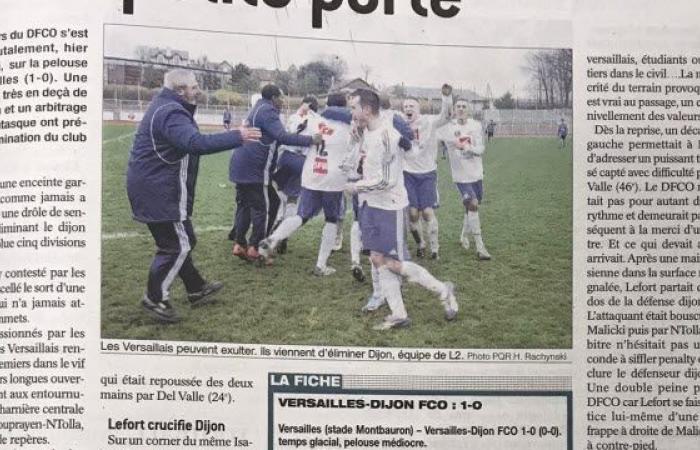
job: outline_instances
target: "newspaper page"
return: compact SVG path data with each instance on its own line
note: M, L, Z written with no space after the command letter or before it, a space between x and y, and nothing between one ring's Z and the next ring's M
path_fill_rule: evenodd
M635 3L634 10L625 2L613 2L592 13L582 6L575 13L575 94L580 134L574 166L576 201L583 207L575 208L574 221L581 257L575 259L575 292L579 292L580 313L574 315L575 342L579 355L573 384L584 393L576 409L587 444L600 448L695 448L698 444L698 297L697 184L698 113L697 44L687 18L694 4L674 1L672 12L648 2Z
M0 447L9 449L210 448L289 449L414 448L451 449L695 449L700 441L698 345L698 156L698 43L689 20L696 8L688 1L671 8L650 2L615 1L593 7L582 2L418 0L148 0L66 1L59 3L3 1L0 44Z

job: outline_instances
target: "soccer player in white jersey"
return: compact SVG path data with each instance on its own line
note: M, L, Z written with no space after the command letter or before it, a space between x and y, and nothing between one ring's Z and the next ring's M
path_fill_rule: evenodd
M399 145L400 135L391 124L380 117L379 96L372 91L360 89L354 92L350 101L353 120L362 134L359 144L363 149L360 153L364 155L361 162L362 179L348 184L346 188L351 193L357 192L360 209L360 224L363 248L370 251L370 260L377 271L383 297L389 305L392 313L374 329L385 330L410 326L410 320L404 305L401 290L401 277L405 276L410 282L415 282L437 294L442 302L447 320L451 320L456 316L458 308L452 283L439 281L424 268L407 260L404 223L404 210L409 202L404 184L402 167L403 153Z
M359 208L357 204L357 195L352 195L351 200L353 211L353 220L350 232L350 242L351 272L354 278L360 282L364 282L366 278L362 267L360 263L361 242L358 218L358 214ZM397 113L391 110L391 101L389 96L383 95L380 98L380 112L382 120L390 121L394 127L397 119ZM338 249L338 242L342 243L342 219L338 226L339 236L336 240L336 247L334 251ZM355 165L351 170L357 170L356 164L359 160L355 159ZM345 160L341 166L345 167L349 164ZM351 155L349 152L348 156L352 158L357 158L357 155ZM402 118L398 117L398 119L404 122ZM407 128L405 131L410 132Z
M438 259L439 253L438 221L434 211L439 205L439 197L437 187L437 165L436 161L438 145L435 137L436 129L448 123L452 104L452 87L445 83L442 87L442 103L441 110L438 116L425 116L420 114L420 104L416 98L407 98L403 103L403 111L406 119L413 130L412 150L406 153L404 163L404 180L409 200L409 225L412 236L418 245L417 256L424 257L426 245L423 236L421 220L426 224L432 259Z
M391 100L389 96L380 96L380 118L398 131L401 136L399 144L404 151L412 151L413 131L401 114L391 109ZM351 269L353 276L357 281L364 282L365 276L361 265L360 264L361 242L359 223L359 207L357 198L357 194L352 196L353 216L353 221L351 229ZM359 151L361 149L357 148L355 150L348 153L348 160L343 162L343 167L349 174L349 178L355 178L357 174L358 164L360 158ZM372 267L372 278L374 289L373 296L377 298L381 295L378 288L378 278L375 267ZM370 312L373 310L365 307L363 312ZM368 305L376 304L369 299Z
M299 197L301 190L301 175L306 156L310 147L303 147L284 145L279 147L279 155L275 170L272 176L280 201L280 206L273 230L286 218L296 215ZM305 135L312 135L316 130L320 117L317 113L318 109L318 100L313 96L305 96L298 110L289 116L286 125L287 132ZM287 244L286 239L279 244L277 249L278 253L285 253Z
M341 164L350 148L351 134L350 118L344 110L347 102L343 94L330 94L327 101L328 107L319 115L319 119L315 124L315 133L320 133L324 143L310 148L302 170L300 199L297 212L294 216L286 218L271 235L260 243L259 250L262 260L269 262L273 252L279 243L290 236L299 228L323 209L326 222L323 229L318 257L313 273L319 276L331 275L335 272L334 268L327 266L327 262L335 242L337 226L341 211L341 200L348 176L340 169Z
M470 236L474 239L478 260L490 260L491 256L486 249L481 234L481 228L479 214L479 205L483 197L483 168L482 157L485 148L481 123L469 117L470 104L464 99L457 99L454 104L454 118L437 131L437 139L445 143L447 148L453 181L459 190L465 210L461 239L462 246L468 250L470 246Z

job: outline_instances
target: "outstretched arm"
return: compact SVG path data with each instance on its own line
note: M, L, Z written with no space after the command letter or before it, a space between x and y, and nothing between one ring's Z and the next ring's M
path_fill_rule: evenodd
M441 91L442 95L442 100L440 113L432 124L434 130L448 123L452 114L452 110L453 102L452 94L453 88L448 84L443 84Z
M244 128L237 130L211 134L202 134L193 123L185 111L176 109L167 114L163 120L162 125L160 129L166 140L176 148L184 153L202 155L215 153L231 149L242 145L245 139L260 139L260 131L253 128Z
M314 142L313 136L295 134L287 132L279 118L278 114L271 111L270 110L259 124L263 131L279 144L286 145L306 147L311 146Z
M330 106L325 109L321 114L321 116L327 119L345 123L350 124L352 120L352 116L351 112L347 109L342 107Z

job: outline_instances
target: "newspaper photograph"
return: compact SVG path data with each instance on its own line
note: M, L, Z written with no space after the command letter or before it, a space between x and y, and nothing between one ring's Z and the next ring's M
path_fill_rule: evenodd
M417 448L655 450L697 449L700 439L698 231L698 129L700 56L692 2L613 1L594 5L578 1L513 1L200 0L4 1L0 31L0 434L1 449L174 449L197 448L310 449Z
M103 337L292 344L482 348L567 348L571 346L571 140L564 131L571 122L571 50L409 46L337 40L328 54L326 41L108 25L105 31L104 139L103 178ZM154 234L154 221L168 217L166 202L178 208L181 195L156 193L168 179L160 171L173 171L171 183L176 187L180 174L166 158L166 144L158 141L159 128L172 126L157 116L168 113L162 82L170 75L188 76L206 98L197 100L197 124L215 135L248 123L276 140L278 151L239 141L237 148L187 163L201 165L186 187L197 194L188 213L188 239L197 242L202 251L191 250L191 276L176 267L183 247L170 229L171 249ZM386 195L343 194L350 183L361 183L358 152L369 151L352 141L353 128L361 129L352 112L353 93L374 92L381 104L376 117L388 117L404 144L391 154L398 160L385 181L380 174L368 179L388 183ZM387 230L362 219L364 203L400 207L400 216L376 218L392 224ZM538 99L518 99L511 90L525 94L551 81L538 79L538 67L545 62L564 71ZM390 336L371 330L387 315L399 316L410 329ZM223 284L218 303L198 309L191 293ZM162 300L173 313L160 315L151 308ZM511 110L519 100L521 108L532 102L548 109ZM132 306L145 289L144 312ZM236 47L223 46L213 53L222 40L236 40ZM374 264L381 254L397 264ZM184 312L177 297L191 299ZM317 132L324 138L319 146L311 141ZM185 293L171 275L179 272ZM157 326L170 321L184 322L176 327ZM379 242L365 242L375 231ZM272 117L254 121L269 110ZM203 276L216 280L203 285ZM155 237L156 251L148 247ZM460 312L459 303L470 305Z

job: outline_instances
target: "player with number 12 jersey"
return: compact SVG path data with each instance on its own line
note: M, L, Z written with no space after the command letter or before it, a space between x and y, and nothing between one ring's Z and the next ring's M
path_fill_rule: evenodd
M332 94L328 96L327 107L310 126L323 137L323 142L309 149L303 169L301 182L302 186L297 214L284 220L270 237L261 242L260 251L262 258L268 261L278 243L292 235L299 228L323 209L326 222L323 229L317 262L314 271L315 275L324 276L333 274L336 270L326 265L334 245L338 222L340 218L343 192L348 177L340 167L350 149L351 133L350 118L345 110L346 100L343 94Z

